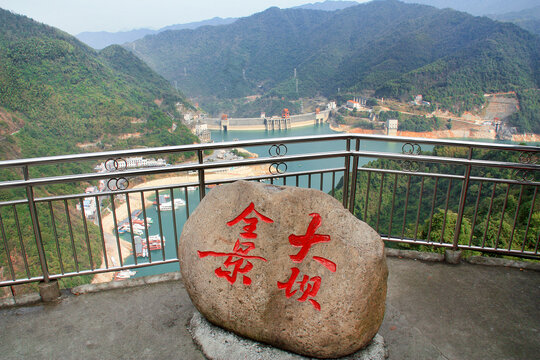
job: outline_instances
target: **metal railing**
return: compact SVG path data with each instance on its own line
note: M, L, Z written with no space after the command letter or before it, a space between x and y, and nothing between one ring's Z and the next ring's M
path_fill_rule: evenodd
M540 214L537 194L540 183L539 147L514 145L367 135L342 134L334 135L281 138L128 150L4 161L0 162L3 179L13 179L0 182L0 286L5 286L115 272L152 266L178 266L177 247L182 225L210 187L240 179L320 189L340 199L353 214L375 228L389 245L434 251L447 248L539 259ZM175 159L186 157L196 158L195 162L149 168L128 168L126 158L134 156L159 156ZM256 158L226 160L204 157L211 151L219 152L232 148L244 148L261 154ZM136 182L163 179L159 186ZM237 174L236 169L255 169L259 172ZM87 186L97 186L98 190L87 193L80 192ZM90 169L100 162L104 165L98 173ZM218 171L222 177L213 179Z

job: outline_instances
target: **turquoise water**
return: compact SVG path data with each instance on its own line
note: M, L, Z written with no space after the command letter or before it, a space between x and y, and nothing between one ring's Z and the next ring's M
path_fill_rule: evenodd
M215 142L241 140L248 140L266 138L272 138L337 134L326 124L321 125L303 127L282 131L231 131L227 132L213 131L212 138ZM344 150L346 150L345 140L338 141L331 141L319 142L315 144L309 143L292 144L288 145L287 155L303 154ZM287 173L302 171L325 169L344 166L344 159L322 159L287 163ZM360 144L360 149L364 150L388 152L401 152L401 144L376 141L366 141L362 140ZM262 157L268 157L269 146L259 146L257 147L250 147L246 149L257 154ZM362 165L374 159L365 159L359 163ZM319 188L319 183L317 182L315 187ZM318 181L315 177L314 176L313 181Z
M232 131L226 132L212 131L212 138L215 142L258 139L317 135L334 134L327 124L311 126L281 131ZM345 150L345 140L320 142L316 144L306 143L288 145L287 155L312 153ZM344 160L336 158L305 161L288 162L287 173L323 169L344 167ZM173 223L172 211L161 211L161 221L164 236L166 240L165 247L165 259L175 257L176 246ZM361 140L360 149L381 152L401 152L401 144L381 141L371 141ZM309 182L312 188L321 189L326 192L331 191L332 181L332 174L325 174L322 180L322 187L320 175L315 175L309 180L307 176L299 177L299 186L307 187ZM179 271L179 263L160 265L138 269L136 277L175 271ZM146 208L148 218L152 218L154 222L149 231L149 235L159 234L159 226L158 213L155 206L151 205ZM187 206L182 206L175 211L177 231L178 237L187 218ZM199 204L199 191L188 191L189 213ZM254 146L245 148L263 157L268 157L269 146ZM161 250L151 251L152 261L161 260L163 255ZM186 200L184 189L174 191L174 197ZM286 185L296 185L296 177L287 178ZM363 165L374 159L365 158L360 160L359 165ZM121 238L131 242L131 234L122 234ZM336 185L339 181L343 174L337 172L334 181ZM126 259L125 264L134 264L133 255ZM148 262L147 258L138 258L139 263ZM422 151L429 151L433 147L423 146ZM278 180L277 184L282 185L284 180Z

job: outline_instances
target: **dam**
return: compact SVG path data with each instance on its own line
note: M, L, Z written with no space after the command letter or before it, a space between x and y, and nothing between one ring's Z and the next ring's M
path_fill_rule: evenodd
M209 130L220 130L224 131L231 130L286 130L292 128L313 125L321 124L327 121L329 116L330 110L323 110L315 112L289 116L284 110L284 114L280 117L276 116L268 117L263 114L257 118L229 118L225 115L220 118L201 118L200 121L205 124L207 124Z

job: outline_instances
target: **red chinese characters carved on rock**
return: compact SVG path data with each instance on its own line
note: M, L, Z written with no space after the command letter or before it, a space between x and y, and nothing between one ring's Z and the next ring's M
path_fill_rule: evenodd
M302 302L307 300L318 310L320 311L321 307L317 301L313 299L308 299L308 297L315 297L319 291L321 282L321 277L317 276L310 278L305 274L302 279L303 280L298 281L300 291L303 292L302 296L296 300ZM292 289L298 276L300 271L298 268L294 267L295 268L291 268L292 274L288 281L284 283L278 281L277 285L279 289L285 289L285 296L288 298L292 297L299 289L292 291Z
M256 248L254 242L241 242L238 238L231 253L226 253L210 251L198 251L199 258L203 258L208 256L217 257L227 257L223 265L226 268L233 266L232 270L228 270L220 268L215 269L215 273L218 277L226 279L231 284L235 284L238 273L243 274L243 285L251 285L251 279L245 274L252 270L253 266L251 260L257 260L268 261L264 258L259 256L251 256L247 254ZM273 220L259 213L252 202L240 215L231 221L227 222L227 226L233 226L242 221L248 224L242 228L245 232L239 234L243 239L256 239L257 235L255 232L259 219L267 223L273 223ZM256 215L253 217L248 217L252 212Z
M307 300L313 305L316 310L321 310L321 306L314 298L317 294L321 285L321 276L310 277L305 274L301 280L296 281L300 271L297 267L293 267L291 276L287 282L277 282L278 288L285 290L285 296L288 298L292 297L299 289L292 291L294 284L297 283L302 294L296 301L303 302ZM293 246L302 248L296 255L290 255L291 260L296 263L302 263L313 245L325 242L331 242L330 235L323 235L314 233L320 226L322 222L320 214L316 213L309 214L312 218L305 235L297 235L291 234L289 237L289 243ZM325 258L313 255L312 259L318 262L332 272L336 272L337 268L335 263Z

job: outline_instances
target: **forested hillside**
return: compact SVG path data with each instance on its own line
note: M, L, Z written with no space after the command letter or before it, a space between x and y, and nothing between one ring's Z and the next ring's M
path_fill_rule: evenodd
M442 108L458 112L477 108L484 103L483 94L488 92L515 91L538 88L540 81L540 39L515 25L478 17L448 9L440 10L433 7L388 0L371 2L333 12L301 9L284 9L272 8L225 26L168 32L142 39L128 47L168 80L177 82L179 88L191 96L197 96L204 104L204 99L231 99L256 94L275 99L293 99L320 94L333 97L339 92L373 90L377 96L410 100L414 94L424 94L424 98ZM299 92L296 94L294 74L296 68Z
M454 231L459 211L462 187L461 182L454 179L408 175L395 175L380 173L370 173L362 171L358 176L356 194L353 213L383 235L390 234L395 237L425 240L436 243L453 243ZM482 246L534 252L540 228L540 206L535 201L536 195L533 186L523 186L523 184L500 184L478 181L471 181L465 202L463 219L458 243L462 245ZM434 174L463 174L464 167L446 164L426 163L419 165L419 171ZM519 154L504 151L498 152L482 150L476 150L475 158L490 161L504 161L519 162ZM430 152L422 152L423 155L445 156L463 158L467 156L467 149L437 146ZM510 169L474 169L471 175L492 178L502 178L509 179L515 176ZM380 159L369 163L364 168L403 170L403 164L393 160ZM425 251L443 251L443 249L424 246L399 244L399 247ZM337 198L342 199L342 189L337 192Z
M178 117L174 104L180 102L189 106L184 97L175 91L166 80L151 70L147 65L119 46L111 46L98 53L73 37L54 28L40 24L27 18L0 9L0 114L0 129L6 129L0 136L0 159L39 156L80 152L81 148L76 144L93 143L100 149L124 147L159 145L166 143L190 143L195 140L182 125L173 134L166 130L172 126L172 119L165 114L165 110ZM147 135L120 141L120 135L136 132Z
M85 151L192 143L198 139L182 124L175 105L178 101L186 107L192 106L168 82L131 53L119 46L111 46L98 53L66 33L0 9L0 160L74 153ZM51 203L49 208L37 204L40 221L47 226L42 227L42 238L48 269L55 273L74 271L100 266L102 260L98 228L91 223L83 225L80 212L76 210L77 200L70 200L64 205L60 202ZM0 251L0 281L10 277L39 276L41 272L37 247L31 244L34 238L28 205L0 206L0 217L5 244L10 252ZM34 167L30 169L30 176L50 176L93 171L93 163L65 163L52 166ZM38 197L83 192L85 184L78 183L36 188L33 193ZM20 189L0 191L0 201L26 198L25 191ZM21 179L20 169L1 169L0 181ZM62 286L69 287L92 280L87 276L62 280ZM49 226L53 212L64 216L57 216L54 237ZM57 255L71 253L80 255L59 261ZM66 240L72 235L73 246L67 241L55 242L56 236ZM13 263L13 270L8 265L8 255ZM179 126L170 132L174 120ZM17 290L21 292L30 290L24 287ZM86 228L90 234L85 238ZM137 136L129 137L134 132Z

